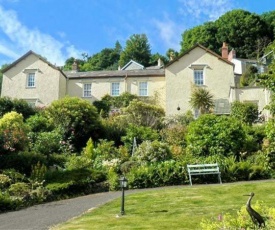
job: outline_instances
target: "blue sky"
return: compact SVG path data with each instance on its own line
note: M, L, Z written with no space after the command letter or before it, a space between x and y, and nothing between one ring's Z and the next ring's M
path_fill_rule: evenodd
M52 64L63 65L66 59L73 56L80 58L82 53L86 53L91 56L105 48L114 48L116 40L124 47L126 41L131 35L145 33L148 37L152 53L160 52L163 56L170 47L178 51L180 47L181 35L184 31L202 23L215 20L228 11L235 9L242 9L259 14L275 10L275 1L271 0L150 0L0 0L0 65L12 62L30 50L31 50L47 58Z

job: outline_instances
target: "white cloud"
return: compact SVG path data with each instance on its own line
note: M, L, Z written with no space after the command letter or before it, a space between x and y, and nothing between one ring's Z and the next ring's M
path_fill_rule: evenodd
M12 58L18 57L30 50L32 50L37 53L47 58L47 60L55 64L59 65L63 65L66 59L72 54L74 54L74 57L79 57L83 51L79 51L71 45L62 42L57 40L53 37L47 34L43 33L37 29L29 29L19 21L15 12L11 10L6 10L0 6L0 32L2 32L9 38L4 42L9 45L0 44L0 53Z
M178 25L174 22L166 15L165 15L163 20L158 20L154 19L153 22L153 23L156 27L159 33L160 38L156 38L162 40L164 44L167 49L172 48L176 50L179 50L180 48L179 40L181 36L180 34L182 30L180 29Z
M180 8L180 12L185 15L189 15L190 18L200 19L204 17L208 20L212 20L211 21L215 20L223 14L232 9L232 1L228 0L214 0L216 1L210 0L202 0L198 1L190 0L179 0L179 2L183 4L183 8Z

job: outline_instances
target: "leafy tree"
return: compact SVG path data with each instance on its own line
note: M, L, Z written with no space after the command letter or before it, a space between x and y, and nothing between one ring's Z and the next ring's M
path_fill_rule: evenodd
M17 152L21 150L24 150L28 145L28 140L27 135L28 129L26 125L24 124L23 117L22 115L17 113L18 112L11 111L13 112L6 113L0 120L0 154L6 153Z
M158 60L160 59L163 63L163 64L167 64L169 61L170 60L166 57L158 53L151 55L150 59L149 66L154 66L158 64Z
M268 108L273 116L275 113L275 95L274 97L275 89L275 62L274 55L275 45L275 41L272 42L266 49L266 53L267 53L271 52L272 58L271 57L271 62L268 66L268 70L265 73L258 75L258 81L260 85L271 91L271 101L269 105L267 106L267 110Z
M172 59L177 57L179 54L178 52L171 48L169 48L166 53L166 56L168 60L168 62Z
M270 41L272 37L270 37L270 33L268 30L268 26L265 21L263 21L259 15L243 10L233 10L226 13L218 19L215 23L217 28L217 32L216 36L218 44L222 44L222 42L226 42L232 47L236 50L238 57L243 58L250 58L258 56L255 52L257 49L257 41L263 37L267 37Z
M117 70L118 68L118 62L120 57L120 53L121 51L118 47L120 46L118 45L117 44L117 48L106 48L97 53L92 56L88 58L87 62L82 65L80 69L82 71L89 71L108 70Z
M238 158L241 150L243 149L245 137L246 135L244 130L240 121L232 117L228 116L219 116L211 114L206 114L201 116L196 120L189 125L186 137L187 143L187 150L196 156L205 156L218 154L226 156L235 156Z
M191 95L190 104L194 109L198 109L200 114L202 114L209 113L214 106L214 102L213 98L214 96L206 89L202 87L194 87Z
M219 44L216 38L217 37L212 35L217 33L217 28L214 22L208 22L201 25L197 26L185 31L182 35L181 48L181 52L184 52L191 48L198 43L218 53L221 51L219 51L221 44Z
M65 64L63 68L64 71L72 70L72 66L74 62L76 62L78 66L78 68L84 64L85 62L84 60L73 58L75 57L72 57L68 58L65 62ZM83 54L84 59L85 58L85 54Z
M258 107L256 104L247 102L248 103L238 102L240 101L236 101L232 103L231 108L231 116L241 121L250 125L255 122L258 118L259 113L258 111Z
M71 145L78 151L82 150L86 143L90 137L94 140L98 140L99 136L100 125L101 126L98 113L97 114L96 108L87 101L76 97L65 97L65 98L55 101L46 109L46 113L48 117L55 126L56 127L61 129L63 134L63 140L67 142Z
M144 34L134 34L126 41L126 45L125 49L121 52L119 63L120 66L124 66L126 64L131 60L133 60L145 66L149 65L151 55L151 51L147 36Z
M269 11L271 12L262 13L264 14L260 15L261 19L265 21L269 28L270 29L268 30L273 32L273 36L272 40L274 40L275 34L275 11Z
M214 22L208 22L185 31L182 35L181 52L188 50L196 44L199 43L219 54L222 42L227 42L231 48L234 48L239 58L250 58L259 57L263 53L263 49L271 40L272 42L274 36L270 25L272 16L268 16L264 19L258 15L244 10L233 10L226 13Z

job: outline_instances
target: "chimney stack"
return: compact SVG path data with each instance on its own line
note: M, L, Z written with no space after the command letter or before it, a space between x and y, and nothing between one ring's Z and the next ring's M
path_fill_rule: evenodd
M224 59L228 59L228 46L225 41L224 43L223 41L222 52L222 58Z
M229 62L230 61L234 58L236 58L236 51L233 49L229 52L228 57Z
M75 59L72 65L72 71L77 72L78 72L78 67L76 59Z
M163 66L163 63L161 59L159 57L158 62L158 66L161 67Z

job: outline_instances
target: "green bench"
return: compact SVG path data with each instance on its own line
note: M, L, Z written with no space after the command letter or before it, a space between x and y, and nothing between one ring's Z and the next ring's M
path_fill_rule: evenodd
M203 164L187 165L188 174L189 176L190 185L192 186L192 176L197 175L217 174L220 184L222 184L221 177L221 175L218 164L216 163L212 163L214 164Z

